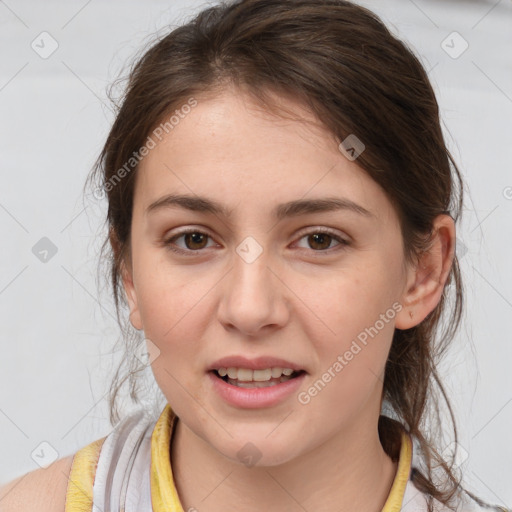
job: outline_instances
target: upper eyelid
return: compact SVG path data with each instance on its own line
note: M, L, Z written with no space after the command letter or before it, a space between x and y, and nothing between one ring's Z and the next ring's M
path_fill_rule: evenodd
M340 235L336 228L332 228L324 226L315 226L315 225L300 229L295 236L303 235L313 232L323 232L333 234L335 234L341 238L344 236ZM182 230L175 233L171 236L167 236L167 240L168 239L180 236L189 233L200 233L208 235L211 238L215 238L207 228L201 227L196 228L192 227L190 228L183 228Z
M341 235L333 228L318 226L311 226L302 229L295 235L299 240L311 233L325 233L339 239L338 243L342 243L349 244L351 241L350 237ZM195 228L184 228L183 230L165 238L166 243L173 241L189 233L200 233L206 235L215 242L215 237L210 233L208 229L202 227L200 228ZM200 252L204 249L194 251L189 249L178 248L184 251L191 252ZM322 253L327 251L318 251Z

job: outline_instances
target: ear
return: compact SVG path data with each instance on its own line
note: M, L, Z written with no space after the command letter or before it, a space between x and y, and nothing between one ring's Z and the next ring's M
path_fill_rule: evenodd
M111 228L109 235L110 242L114 252L115 258L119 263L119 267L124 290L125 292L130 311L130 321L133 327L137 330L142 330L143 328L135 286L133 280L133 274L132 270L131 257L121 257L120 244L116 234Z
M400 302L404 308L396 315L395 327L403 330L411 328L422 322L435 308L439 302L454 259L456 238L454 221L450 215L442 214L437 216L434 222L431 245L421 256L417 265L411 266L407 269L407 282Z

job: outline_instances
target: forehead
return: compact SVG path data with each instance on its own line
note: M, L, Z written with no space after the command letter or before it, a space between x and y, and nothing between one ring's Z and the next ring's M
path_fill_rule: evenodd
M311 112L292 100L283 98L278 100L302 120L287 119L266 111L248 95L238 91L228 90L212 98L197 97L197 104L158 140L154 137L156 145L142 161L137 171L135 198L135 207L142 213L153 203L167 194L188 194L216 199L233 211L251 207L258 208L263 214L266 209L275 211L275 204L298 199L340 196L347 198L367 209L386 215L390 205L383 191L356 162L348 160L339 150L334 137L318 121Z

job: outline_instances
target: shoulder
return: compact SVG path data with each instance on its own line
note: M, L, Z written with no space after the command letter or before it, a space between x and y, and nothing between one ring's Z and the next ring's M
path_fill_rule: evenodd
M156 418L143 410L137 410L123 419L104 437L98 439L83 447L74 454L60 459L44 469L38 469L21 476L6 484L0 484L0 512L31 512L35 509L39 512L65 512L66 504L71 506L78 501L83 501L84 497L91 498L101 503L104 496L112 490L107 484L107 475L116 470L122 476L121 480L131 473L130 469L134 463L136 455L141 457L140 463L148 462L143 458L150 455L149 441ZM142 445L142 438L146 438L146 443Z
M5 512L27 512L35 510L39 512L64 512L68 479L72 466L74 454L59 459L46 468L40 468L19 477L6 484L0 485L0 511Z

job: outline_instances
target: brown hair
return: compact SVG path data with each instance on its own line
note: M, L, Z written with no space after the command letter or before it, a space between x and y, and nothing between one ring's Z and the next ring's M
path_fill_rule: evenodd
M137 360L132 356L137 337L126 318L120 319L120 304L126 305L120 271L121 260L130 256L130 235L135 177L138 159L132 157L147 141L155 127L191 98L213 95L229 84L244 89L269 109L280 110L268 93L295 97L310 109L330 132L341 141L354 133L367 147L356 161L385 192L395 208L400 220L406 262L413 262L428 247L434 219L438 214L450 214L456 222L463 205L463 182L456 165L446 147L440 126L438 105L427 75L419 60L403 42L394 37L374 13L350 2L341 0L241 0L207 8L189 22L175 29L149 48L129 71L128 84L112 128L90 178L97 176L108 195L108 235L102 250L109 251L108 262L118 320L126 343L127 357L117 369L110 391L110 415L112 424L118 421L117 400L119 391L126 380L130 381L131 397L137 402ZM417 488L450 507L460 486L460 478L455 475L453 458L448 464L435 447L435 432L440 431L439 392L452 419L455 442L457 434L453 413L436 369L439 360L459 327L463 305L463 292L458 261L455 256L448 280L438 305L418 326L405 330L395 330L385 373L383 397L395 419L381 414L378 431L384 448L395 460L400 442L399 428L404 428L417 439L425 460L425 469L413 471L412 478ZM445 330L437 332L443 314L448 315ZM449 290L455 293L451 309L446 308ZM129 364L128 372L120 379L121 366Z

